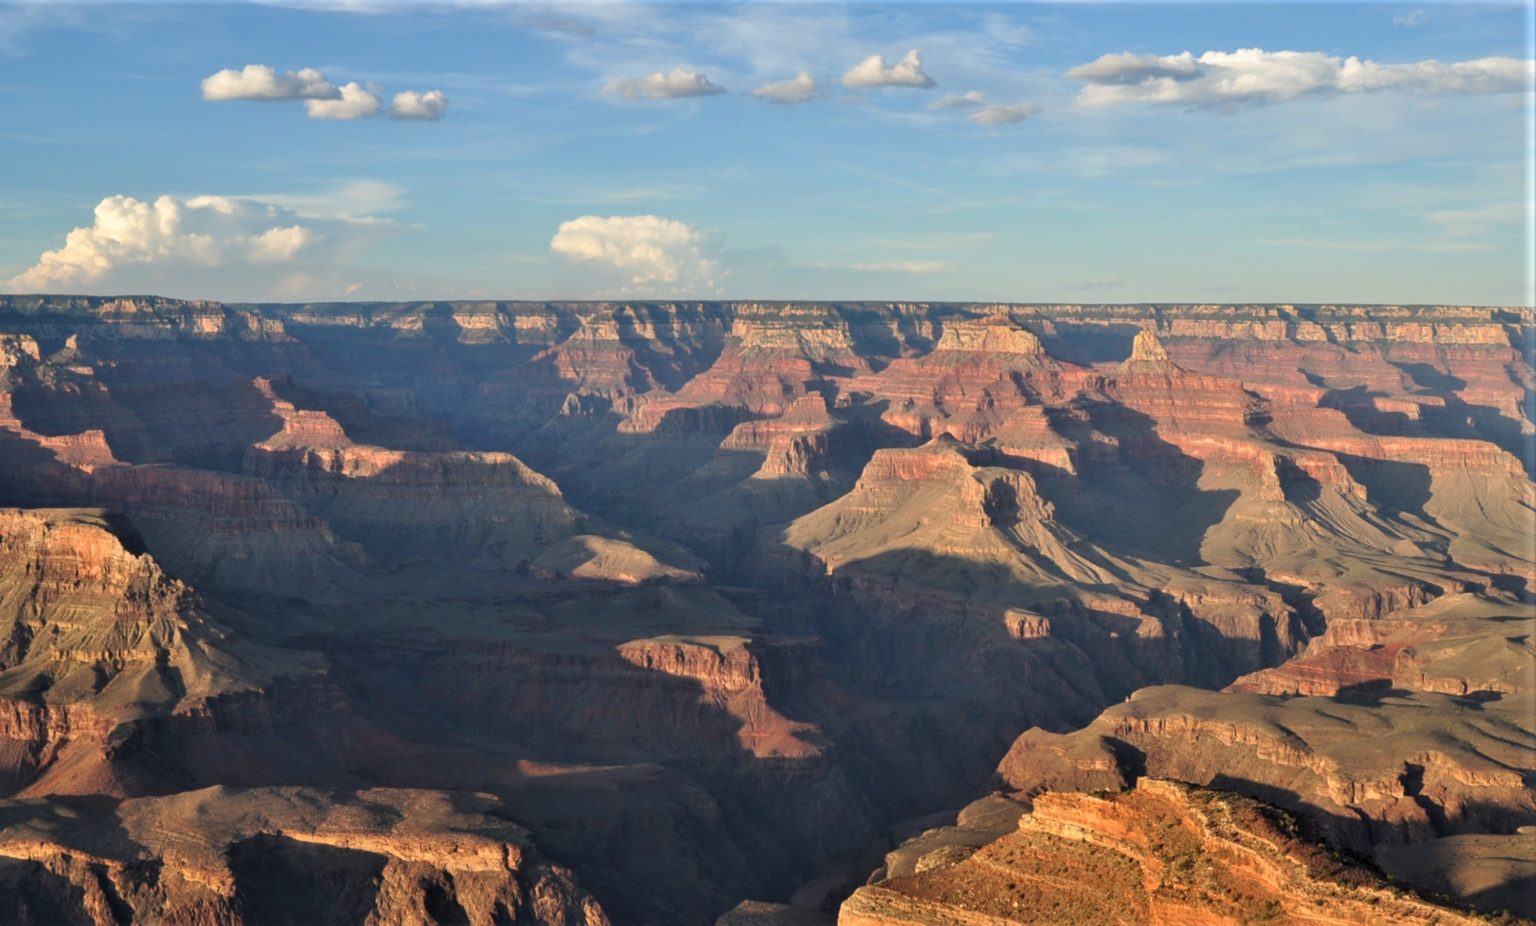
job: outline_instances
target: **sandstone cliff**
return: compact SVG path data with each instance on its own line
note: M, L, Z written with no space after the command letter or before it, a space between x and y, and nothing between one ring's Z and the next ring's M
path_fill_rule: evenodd
M839 910L839 926L974 924L1233 924L1277 922L1334 926L1399 923L1471 924L1485 921L1409 894L1383 881L1377 874L1300 837L1292 819L1251 799L1145 778L1133 791L1107 797L1055 792L1039 795L1016 829L977 848L937 849L918 859L914 872L859 889Z

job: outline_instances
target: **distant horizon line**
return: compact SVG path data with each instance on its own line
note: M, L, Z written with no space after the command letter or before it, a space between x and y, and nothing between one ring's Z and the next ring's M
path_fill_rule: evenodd
M188 303L213 303L228 306L386 305L493 303L498 304L743 304L864 305L877 304L944 305L1022 307L1074 306L1095 307L1174 307L1197 306L1265 307L1454 308L1536 311L1536 303L1520 304L1335 300L1316 301L1278 300L1126 300L1104 301L966 299L729 297L655 296L617 297L468 297L384 299L364 299L326 298L298 300L227 299L208 297L169 296L157 293L140 292L101 295L78 293L0 293L0 302L17 299L72 299L110 301L147 299Z

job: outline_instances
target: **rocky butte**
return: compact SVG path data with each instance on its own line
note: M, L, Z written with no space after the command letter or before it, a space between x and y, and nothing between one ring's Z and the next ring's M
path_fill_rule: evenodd
M1440 306L631 302L230 305L149 297L7 296L0 306L0 906L16 923L518 922L556 924L1342 923L1459 923L1536 916L1536 665L1533 315L1529 309Z

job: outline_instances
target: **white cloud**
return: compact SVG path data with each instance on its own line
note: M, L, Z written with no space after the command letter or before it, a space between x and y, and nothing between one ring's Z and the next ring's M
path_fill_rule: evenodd
M1092 84L1131 85L1159 79L1179 81L1191 79L1199 75L1199 67L1191 53L1187 51L1178 55L1162 56L1144 56L1128 53L1106 54L1092 62L1071 69L1066 73L1069 77Z
M1018 104L1016 105L989 105L971 114L967 119L972 123L984 125L1000 125L1018 123L1039 112L1039 108L1032 104Z
M549 244L552 252L574 263L605 269L621 278L625 289L631 292L701 294L715 292L724 274L710 254L710 242L707 234L684 222L652 215L602 217L588 214L562 223Z
M816 96L817 84L807 71L801 71L793 78L781 81L765 83L752 91L752 95L775 103L786 104L794 104L808 101Z
M851 88L905 87L925 88L934 86L934 80L924 72L918 49L911 49L895 64L888 67L883 56L878 54L871 55L844 75L841 83Z
M357 223L375 223L387 221L378 214L397 211L406 206L405 191L397 184L371 179L355 179L317 192L305 193L259 193L234 197L264 202L291 211L300 218L339 220Z
M120 268L149 264L213 267L247 261L270 264L291 261L317 239L311 229L293 222L293 214L278 207L256 201L206 195L185 199L166 195L150 203L122 195L105 198L95 207L93 224L70 231L62 248L44 252L34 266L9 280L9 285L17 291L67 291L74 287L99 283Z
M311 230L301 225L271 228L251 238L250 259L262 263L274 263L292 260L302 249L313 242L316 236Z
M1459 239L1518 235L1517 229L1530 219L1530 204L1512 200L1504 202L1490 203L1468 208L1436 210L1426 212L1426 218L1439 227L1444 237Z
M894 272L918 275L938 274L952 269L949 263L937 260L898 260L892 261L866 262L853 264L851 269L869 272Z
M725 92L723 88L713 83L702 73L679 67L669 72L657 72L643 77L610 81L600 90L604 94L616 94L628 100L657 99L667 99L713 95Z
M392 118L401 120L438 121L448 106L443 91L405 91L395 95L387 111L382 108L379 88L352 81L336 88L319 70L306 68L295 72L280 72L266 65L247 65L242 70L224 69L201 82L203 99L213 101L246 100L269 101L302 101L311 119L352 120L387 114Z
M1526 89L1536 73L1536 62L1504 57L1493 57L1450 63L1431 60L1398 64L1384 64L1355 57L1341 58L1318 52L1273 51L1251 48L1228 52L1209 51L1197 57L1188 51L1168 56L1108 55L1068 71L1068 76L1086 82L1077 99L1081 105L1100 106L1136 102L1205 105L1282 102L1305 98L1380 91L1397 91L1452 95L1516 92Z
M951 94L929 104L927 108L936 111L956 109L971 109L985 106L983 91L974 90L961 94Z
M354 81L340 87L340 95L338 99L305 100L305 104L310 119L351 120L371 117L379 113L380 101L377 94Z
M396 119L436 121L441 119L447 107L447 99L440 90L423 92L405 91L395 95L390 106L390 116Z
M1380 90L1401 90L1422 92L1439 95L1472 95L1527 91L1536 75L1536 61L1499 57L1491 57L1461 62L1444 63L1434 60L1392 65L1384 65L1351 57L1345 61L1339 79L1339 88L1344 92L1366 92Z
M1424 11L1420 9L1416 9L1405 14L1401 14L1393 18L1394 25L1410 28L1416 27L1422 24L1426 20L1426 15Z
M170 195L141 200L124 194L100 200L89 223L67 232L60 247L42 252L33 265L8 279L0 288L17 292L91 293L149 292L231 299L290 298L335 298L341 294L346 282L358 279L358 269L347 265L364 245L395 228L386 221L301 210L259 198L209 195L187 197Z
M201 86L203 99L213 101L244 100L277 101L335 99L339 93L320 71L308 68L293 72L279 72L267 65L248 65L240 70L228 69L220 70L202 81Z
M688 4L685 15L658 15L658 8L648 3L566 3L550 8L569 21L562 30L545 33L547 39L561 48L566 64L604 76L602 80L669 71L680 63L696 69L705 64L691 57L704 52L714 67L729 62L752 87L808 70L814 74L820 63L835 59L854 39L855 15L846 8L827 4ZM622 61L625 72L613 70Z

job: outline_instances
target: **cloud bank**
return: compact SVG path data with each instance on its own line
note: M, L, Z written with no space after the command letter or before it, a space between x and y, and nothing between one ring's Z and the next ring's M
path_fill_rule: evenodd
M888 66L883 56L878 54L872 55L848 71L841 80L845 87L861 89L889 87L926 88L936 85L934 81L923 69L918 49L911 49L896 64Z
M569 261L596 270L617 279L624 291L651 293L705 294L715 292L725 275L711 254L709 235L684 222L654 215L608 216L585 215L562 223L549 243L551 252Z
M1356 57L1342 58L1319 52L1277 51L1249 48L1230 52L1209 51L1197 57L1190 52L1165 56L1110 54L1068 71L1067 76L1086 83L1077 97L1080 105L1105 106L1141 102L1163 104L1210 105L1287 102L1300 99L1380 91L1415 92L1436 95L1466 95L1517 92L1527 88L1536 72L1536 63L1502 56L1447 63L1433 60L1387 65Z

